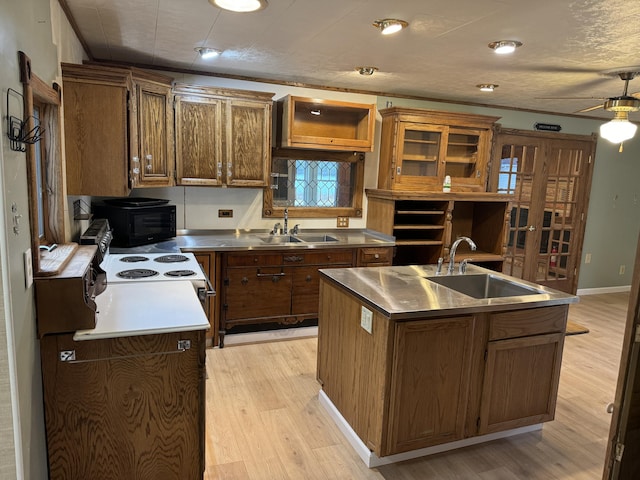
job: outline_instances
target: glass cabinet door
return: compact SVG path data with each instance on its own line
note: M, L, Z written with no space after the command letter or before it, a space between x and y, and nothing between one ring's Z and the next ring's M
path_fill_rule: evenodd
M419 124L402 123L400 127L399 137L403 139L398 152L398 161L396 167L396 176L399 177L403 176L422 177L437 179L439 175L439 161L442 156L443 135L447 127L431 126L427 126Z
M445 170L444 174L449 175L453 178L479 178L482 173L478 165L478 151L480 140L480 131L457 129L451 129L448 136Z

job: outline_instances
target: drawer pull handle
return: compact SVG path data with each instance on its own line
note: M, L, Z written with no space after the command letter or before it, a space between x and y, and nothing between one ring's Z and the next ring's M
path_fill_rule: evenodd
M311 275L307 275L305 280L308 282L310 282L312 280L312 276Z
M377 252L375 255L374 253L374 258L377 259L379 259L380 256Z
M260 273L260 269L259 268L256 274L256 277L260 278L263 277L282 277L286 275L285 272L275 273L270 273L264 274L266 273Z
M284 261L289 262L300 262L304 260L304 257L300 256L292 255L290 256L288 256L284 257Z

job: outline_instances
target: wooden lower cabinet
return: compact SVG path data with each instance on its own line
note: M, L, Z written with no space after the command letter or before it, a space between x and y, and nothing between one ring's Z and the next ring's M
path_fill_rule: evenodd
M396 453L457 440L463 438L468 392L467 387L470 373L474 317L467 316L441 320L427 320L398 324L395 335L395 354L393 358L389 422L389 450Z
M319 268L343 268L353 266L355 253L351 247L346 249L318 250L302 249L259 252L238 252L223 254L221 319L219 336L220 346L224 346L224 335L227 330L237 325L246 325L266 323L274 323L293 324L311 318L317 318L318 302Z
M373 309L371 334L361 327L362 308L369 308L357 296L321 277L318 346L318 378L326 395L363 442L380 457L552 420L554 416L568 309L567 305L427 318L418 316L414 319L395 321Z
M44 336L41 340L41 354L47 447L50 480L122 479L202 479L204 471L205 385L205 344L204 331L187 332L91 340L75 342L72 334ZM177 349L178 341L190 340L190 349Z

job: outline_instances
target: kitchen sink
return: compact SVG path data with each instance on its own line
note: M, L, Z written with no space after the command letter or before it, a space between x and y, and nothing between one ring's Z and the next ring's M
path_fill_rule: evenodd
M316 242L334 242L338 241L338 239L329 235L325 234L297 234L296 237L299 241L307 242L311 243Z
M268 235L264 236L260 236L258 237L262 242L270 244L295 243L300 243L300 240L293 236L287 235Z
M484 299L506 297L511 297L540 294L544 292L531 287L518 284L512 281L489 274L470 275L458 275L431 277L425 277L430 281L451 289L468 296L479 299Z

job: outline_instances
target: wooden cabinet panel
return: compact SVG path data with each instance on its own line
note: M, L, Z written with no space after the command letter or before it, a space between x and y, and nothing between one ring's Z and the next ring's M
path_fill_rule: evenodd
M487 350L487 361L482 398L479 433L484 434L548 421L554 418L564 338L564 332L560 333L489 342Z
M492 314L490 319L489 336L489 341L504 339L522 337L550 333L556 333L565 332L568 310L566 305L558 306L502 312Z
M291 307L291 297L292 273L282 267L275 267L253 267L228 269L225 274L223 308L226 327L231 326L232 322L245 319L253 319L265 317L281 317L290 315Z
M251 187L264 187L268 185L271 154L272 93L237 90L181 84L177 84L174 88L176 107L176 144L177 182L181 185L195 185Z
M394 107L381 110L382 124L378 189L442 192L445 176L450 175L452 183L451 192L486 191L491 144L494 124L500 118L480 115L407 108Z
M228 103L228 115L227 122L229 126L226 157L227 161L226 183L230 186L242 186L263 187L267 186L269 177L271 153L271 102L256 102L232 99Z
M137 149L133 156L139 157L140 171L136 186L173 186L175 165L174 142L173 111L171 92L171 86L139 80L134 77L137 106L137 132Z
M293 273L293 282L291 296L291 315L310 314L317 314L319 301L319 274L317 266L304 266L292 269Z
M176 95L175 107L176 127L176 163L177 175L176 182L180 185L209 185L214 186L222 184L222 147L221 128L222 116L222 100L214 98L207 98Z
M63 64L63 93L65 130L67 193L71 195L124 196L129 195L129 171L127 159L129 158L128 105L128 94L130 82L127 72L120 71L118 75L114 72L106 79L102 79L97 74L95 79L88 79L81 75L85 73L80 66Z
M471 360L471 347L474 317L468 317L399 323L396 329L391 389L389 423L389 442L386 453L398 453L456 440L463 438Z
M175 160L174 151L173 110L170 93L172 79L163 75L144 72L135 68L121 68L86 65L62 64L64 113L65 117L66 166L68 193L76 195L109 196L128 196L132 187L172 185Z
M204 434L205 364L204 331L74 342L71 335L46 335L41 341L41 353L47 446L50 478L54 480L101 478L143 479L176 478L193 479L202 478L204 470ZM183 351L176 350L177 340L191 340L191 348ZM75 361L60 361L60 351L75 352Z

